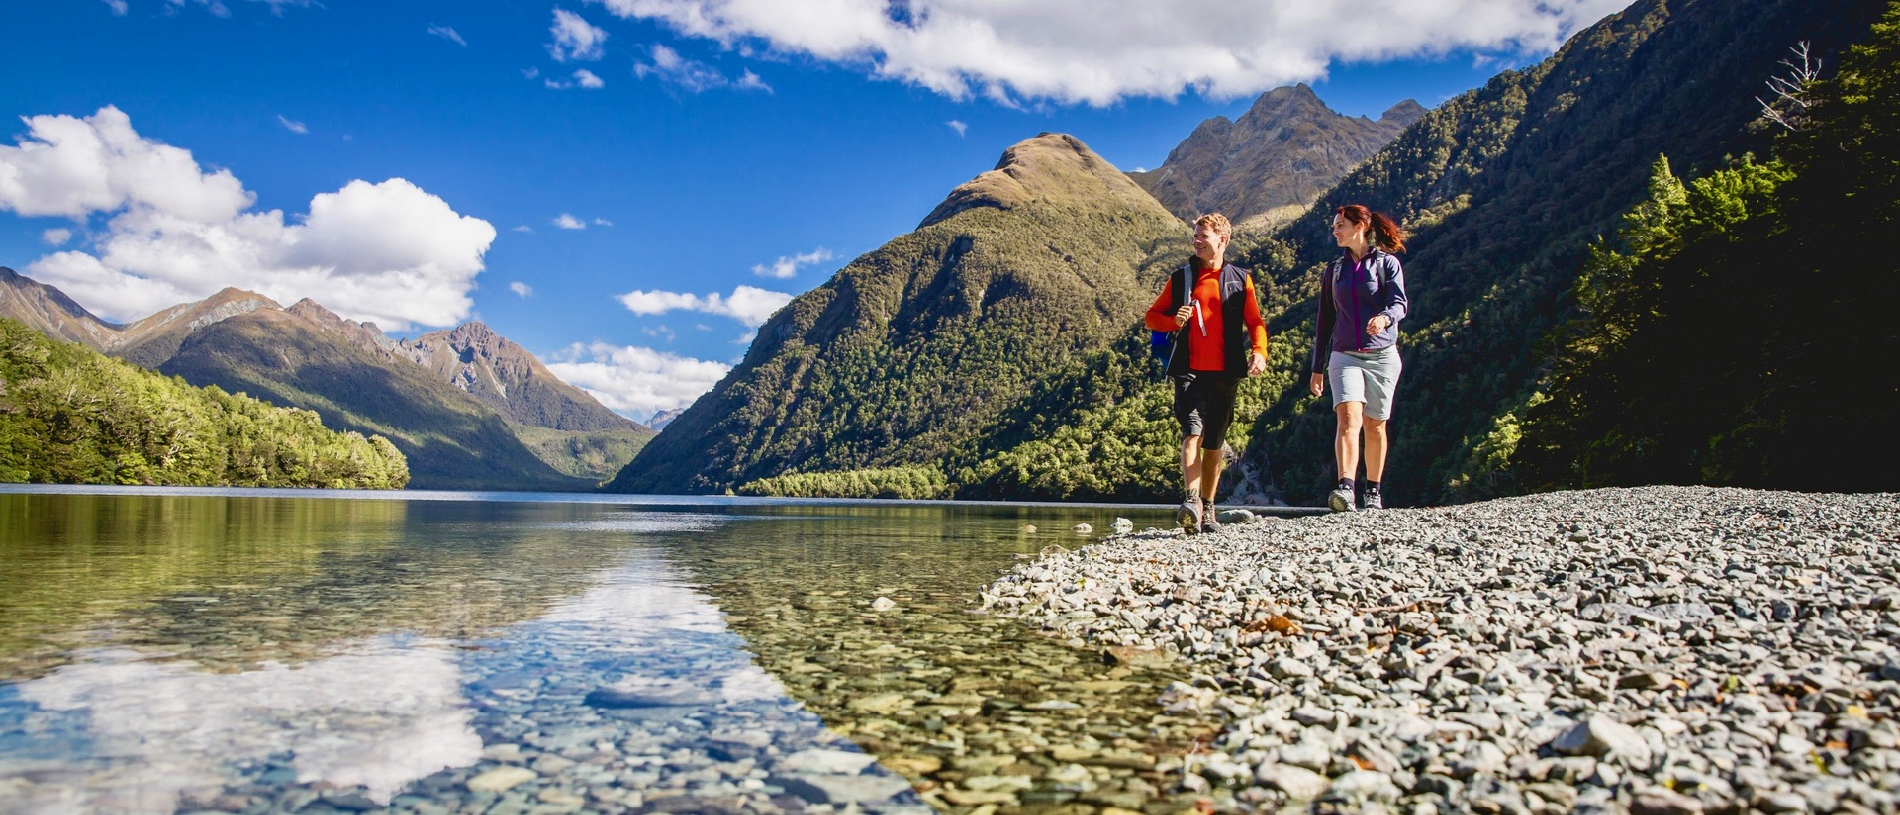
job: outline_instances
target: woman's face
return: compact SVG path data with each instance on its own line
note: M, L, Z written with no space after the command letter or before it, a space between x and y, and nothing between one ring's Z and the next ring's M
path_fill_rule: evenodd
M1341 215L1336 215L1332 227L1332 233L1339 247L1348 247L1354 245L1355 239L1363 234L1364 228L1353 224Z

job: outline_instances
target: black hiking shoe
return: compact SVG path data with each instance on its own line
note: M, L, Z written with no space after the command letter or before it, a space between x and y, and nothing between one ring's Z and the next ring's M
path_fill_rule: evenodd
M1202 503L1198 494L1189 494L1183 501L1177 511L1177 521L1186 534L1193 535L1202 528Z
M1222 529L1222 525L1217 519L1218 512L1211 500L1205 498L1202 503L1202 517L1200 527L1200 531L1204 533L1219 533Z

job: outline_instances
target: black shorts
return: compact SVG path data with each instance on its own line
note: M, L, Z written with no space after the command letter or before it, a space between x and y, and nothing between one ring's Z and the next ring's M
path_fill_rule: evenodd
M1201 436L1201 449L1216 450L1222 447L1233 418L1237 390L1240 380L1223 372L1206 372L1194 371L1184 375L1171 376L1174 387L1174 412L1185 436Z

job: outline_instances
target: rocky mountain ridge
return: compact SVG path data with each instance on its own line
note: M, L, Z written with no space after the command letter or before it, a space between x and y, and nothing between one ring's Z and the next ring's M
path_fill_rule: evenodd
M1296 214L1358 164L1378 151L1427 112L1417 101L1407 99L1386 110L1378 120L1345 116L1328 108L1308 85L1281 87L1260 95L1246 113L1232 121L1219 116L1204 121L1154 170L1127 174L1172 212L1187 221L1207 212L1222 212L1235 222L1276 223Z

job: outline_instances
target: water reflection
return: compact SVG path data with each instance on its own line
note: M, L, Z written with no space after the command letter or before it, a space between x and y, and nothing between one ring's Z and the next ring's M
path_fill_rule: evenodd
M1121 805L1150 799L1180 727L1153 715L1155 690L1171 673L1105 665L1008 621L967 614L974 591L1000 570L1051 542L1083 543L1067 526L1078 519L1106 526L1111 512L1020 508L703 502L687 507L542 502L349 500L283 495L176 493L112 495L0 493L0 812L336 811L385 806L394 811L660 810L679 812L785 812L816 806L879 812L923 811L922 802ZM878 595L899 603L892 613L869 610ZM1024 533L1030 520L1052 532Z
M439 770L472 764L481 753L454 652L436 642L383 640L358 644L357 651L293 666L272 664L259 670L228 674L211 673L185 662L158 663L131 649L106 650L16 687L18 700L31 706L18 726L43 737L10 742L0 753L0 766L55 762L74 784L36 784L17 790L10 809L17 812L78 811L171 812L185 802L214 803L238 772L261 766L275 756L287 762L296 783L362 789L368 800L384 805L407 783Z

